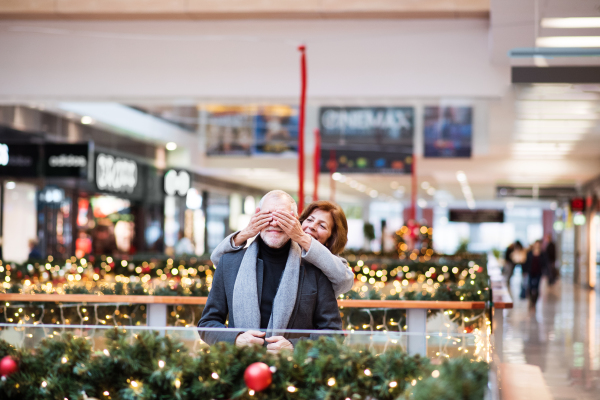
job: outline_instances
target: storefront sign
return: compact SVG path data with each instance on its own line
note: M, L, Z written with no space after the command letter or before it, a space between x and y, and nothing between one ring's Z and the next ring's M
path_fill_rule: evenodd
M386 173L405 174L411 172L414 134L414 109L410 107L321 107L319 113L319 124L321 143L321 155L320 172L327 172L336 171L346 173Z
M7 166L9 159L9 152L8 145L4 144L0 144L0 166Z
M133 193L137 186L138 182L138 167L135 161L102 153L98 153L96 160L96 184L99 190L104 191L118 193Z
M45 175L51 177L81 177L85 178L87 174L90 149L90 144L48 144L44 146L44 165Z
M449 221L454 222L481 223L493 222L500 223L504 222L504 210L488 209L471 210L469 209L451 209L449 212Z
M31 144L0 144L0 176L29 177L35 177L39 175L40 145Z
M350 144L355 143L378 144L394 143L395 144L412 145L414 126L414 111L412 107L322 107L320 111L319 126L323 143L329 143Z
M190 174L186 171L169 170L165 173L164 180L164 190L166 194L170 196L177 195L182 197L186 196L191 186L191 178Z

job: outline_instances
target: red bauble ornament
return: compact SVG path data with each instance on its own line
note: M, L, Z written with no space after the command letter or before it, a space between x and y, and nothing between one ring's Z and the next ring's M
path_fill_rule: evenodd
M16 361L11 358L13 357L8 356L4 356L0 361L0 376L4 377L12 374L18 371L18 366Z
M268 365L259 361L248 366L244 374L244 378L245 382L249 389L251 389L257 392L261 391L267 388L272 382L272 373Z

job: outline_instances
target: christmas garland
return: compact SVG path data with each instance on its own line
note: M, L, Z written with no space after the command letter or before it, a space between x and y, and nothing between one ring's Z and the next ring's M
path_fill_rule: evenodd
M322 337L317 341L299 341L293 352L267 353L265 347L241 348L222 343L190 355L184 345L168 336L161 337L156 333L145 331L133 337L123 329L112 329L107 332L105 350L93 352L89 340L66 334L45 339L33 349L16 349L0 339L0 375L5 375L0 381L0 398L8 400L68 399L72 400L99 399L131 400L136 399L281 399L422 400L429 399L448 400L452 399L483 400L487 384L488 365L483 362L474 362L463 357L445 361L440 365L432 365L428 359L408 356L397 347L388 348L384 353L376 354L365 348L360 349L343 345L339 339Z

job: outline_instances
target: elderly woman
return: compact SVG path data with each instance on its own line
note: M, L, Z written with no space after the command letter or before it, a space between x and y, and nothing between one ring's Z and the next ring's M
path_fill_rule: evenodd
M254 237L272 221L275 220L280 228L294 241L302 247L302 258L323 271L332 284L334 292L338 296L350 290L354 282L354 275L346 260L338 256L343 250L347 242L348 225L344 212L337 204L327 201L317 201L308 205L298 219L292 212L276 211L272 213L264 212L257 208L247 227L226 237L215 249L211 255L212 262L216 265L224 253L236 251L243 249L249 239Z

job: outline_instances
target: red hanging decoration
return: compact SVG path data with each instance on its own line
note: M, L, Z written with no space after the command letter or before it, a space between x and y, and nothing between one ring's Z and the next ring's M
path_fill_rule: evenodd
M18 371L18 365L16 361L10 356L4 356L0 362L0 376L5 377L10 375Z
M272 382L272 373L268 365L261 362L257 362L252 364L247 367L244 374L244 378L245 382L249 389L253 390L257 392L261 391L267 388Z
M298 176L299 180L298 197L298 213L301 214L304 208L304 134L306 99L306 84L307 76L306 67L305 46L303 44L297 48L301 53L301 90L298 125Z

